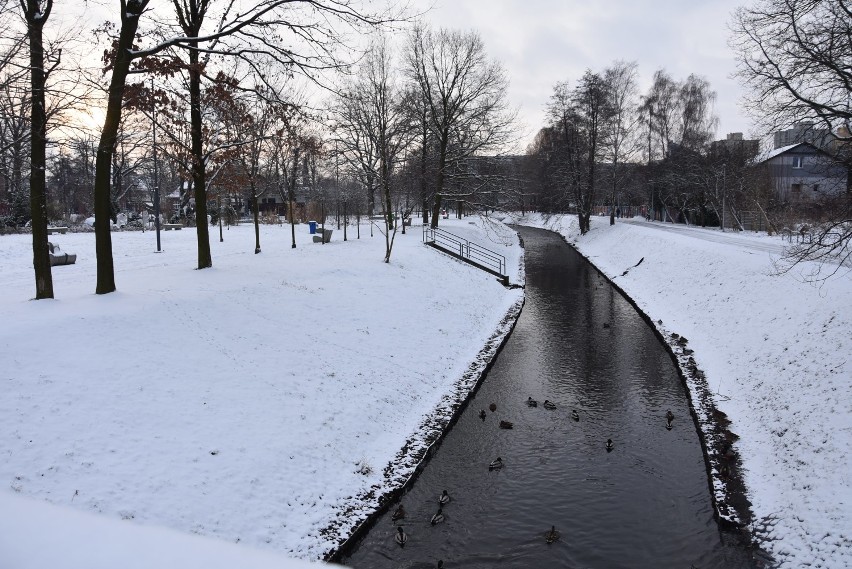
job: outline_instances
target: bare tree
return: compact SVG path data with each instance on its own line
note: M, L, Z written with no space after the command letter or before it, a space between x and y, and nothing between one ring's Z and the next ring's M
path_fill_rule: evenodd
M418 89L426 110L427 124L435 143L437 156L437 174L432 205L432 227L437 227L442 199L450 193L447 182L454 172L459 172L466 158L497 149L510 140L514 113L508 109L506 97L508 82L505 72L500 64L488 58L481 38L477 33L443 30L436 32L418 25L410 35L407 56L408 71Z
M30 198L33 256L36 286L36 299L54 298L53 285L48 247L46 189L46 128L47 121L45 87L47 76L58 63L58 58L52 62L46 60L44 49L43 28L49 17L53 6L53 0L21 0L21 6L26 21L29 44L31 91L31 105L30 158L31 162L30 179ZM46 70L46 63L51 63L51 68Z
M4 74L3 80L0 84L0 173L4 190L11 207L9 221L15 225L24 225L30 218L30 207L27 181L29 177L30 154L31 106L30 87L26 78L14 73Z
M177 24L177 33L145 48L135 45L139 20L151 0L121 0L121 25L108 66L111 76L106 116L99 146L95 185L96 218L107 219L109 215L110 160L115 144L126 81L133 62L153 56L173 47L187 52L187 64L193 164L193 183L198 219L206 221L207 209L206 176L203 158L201 99L201 84L205 61L211 55L243 59L250 67L258 57L266 57L310 77L315 77L322 70L340 65L333 49L340 44L337 24L377 26L386 20L382 17L368 15L355 8L353 0L260 0L240 11L234 2L225 0L173 0L175 19L161 22L161 29L169 29L168 24ZM98 259L98 279L96 293L103 294L115 291L111 241L108 224L101 222L96 225L96 247ZM198 238L198 269L212 266L207 223L196 223ZM282 37L281 30L290 32L289 39ZM133 71L145 71L142 65Z
M678 130L680 138L679 145L697 152L702 151L711 140L718 124L718 119L713 112L713 106L717 95L711 88L707 79L691 74L681 86L679 95L680 121Z
M604 79L609 99L608 125L603 129L602 144L603 154L609 164L610 192L610 201L612 205L610 216L610 224L614 224L619 195L630 169L625 164L637 151L637 141L636 134L639 118L637 111L637 86L636 82L637 64L632 62L617 61L604 71Z
M649 162L665 158L669 152L669 146L671 142L677 142L680 136L679 128L681 116L681 85L668 74L663 68L654 73L652 84L644 97L640 110L646 121L647 149Z
M784 267L786 271L804 260L829 261L832 266L839 267L852 257L852 107L850 103L852 84L852 9L847 2L830 0L757 0L752 5L738 9L733 18L731 44L739 58L739 76L750 89L746 102L748 108L771 131L805 120L820 122L833 135L835 142L832 149L834 161L843 165L847 172L845 196L837 195L829 196L824 205L829 217L814 227L815 238L808 243L790 248Z
M404 92L395 79L387 38L381 37L371 45L365 59L356 71L356 78L343 94L337 106L339 121L337 132L344 149L343 156L351 156L357 168L362 170L369 181L376 180L381 193L381 209L384 220L384 232L386 248L384 261L389 263L398 224L393 222L394 207L392 195L396 181L395 173L403 157L402 152L410 142L413 127L408 105L403 101Z

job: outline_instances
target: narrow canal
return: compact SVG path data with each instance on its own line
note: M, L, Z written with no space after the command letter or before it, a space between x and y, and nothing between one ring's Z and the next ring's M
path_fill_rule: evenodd
M526 249L526 302L517 325L476 396L410 490L401 500L406 517L395 523L390 517L399 504L394 504L343 563L354 568L433 568L442 559L446 568L623 568L732 569L751 566L746 551L720 533L713 517L706 472L696 428L689 412L686 394L669 355L634 308L555 233L521 227ZM444 523L429 524L444 488L453 499L443 507ZM394 541L397 525L402 525L408 538L403 548ZM547 545L544 535L555 524L560 540ZM489 472L489 462L500 456L505 467ZM675 414L671 430L666 429L666 410ZM501 420L513 422L512 430L498 428ZM552 411L542 407L546 398L557 405ZM539 402L535 409L526 405L529 396ZM615 447L609 453L604 446L611 438Z

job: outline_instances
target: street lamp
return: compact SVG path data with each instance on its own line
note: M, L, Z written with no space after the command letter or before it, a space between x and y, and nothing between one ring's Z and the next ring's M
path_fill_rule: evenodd
M160 202L158 172L156 132L156 104L154 98L154 84L152 76L151 83L152 124L153 138L154 188L154 211L157 247L157 252L161 252L160 219Z

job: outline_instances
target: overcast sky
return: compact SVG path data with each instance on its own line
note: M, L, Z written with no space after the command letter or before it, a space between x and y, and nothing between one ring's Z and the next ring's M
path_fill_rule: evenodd
M544 110L555 82L567 80L573 86L587 68L600 72L617 59L638 62L640 92L647 91L655 69L664 68L676 79L683 80L692 72L706 77L717 94L715 111L720 120L716 138L723 138L730 132L752 133L752 123L740 108L742 90L730 76L736 68L733 53L728 46L728 23L735 8L753 0L408 0L415 11L426 11L425 17L433 26L478 31L482 37L489 55L503 63L511 82L508 98L517 107L525 128L524 147L544 124ZM87 29L113 17L115 0L94 0L84 4L89 8L82 28ZM170 12L166 0L155 0L152 4L160 12Z
M602 70L615 60L637 61L639 68L640 91L645 92L656 69L665 68L675 79L684 80L691 72L706 77L717 94L716 113L719 118L718 138L724 138L726 133L743 132L748 136L753 125L740 107L741 89L730 76L735 70L734 55L727 45L730 14L739 6L751 2L745 0L416 0L415 5L423 7L434 6L425 16L435 27L479 30L490 56L502 62L511 80L509 96L527 127L529 140L544 123L544 109L556 81L568 80L573 86L586 69Z

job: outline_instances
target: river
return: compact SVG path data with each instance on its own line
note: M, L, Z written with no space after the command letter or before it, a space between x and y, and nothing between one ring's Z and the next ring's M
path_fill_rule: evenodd
M669 354L639 314L598 272L555 233L520 227L526 250L526 301L516 327L472 401L412 487L401 499L407 516L398 522L391 521L394 503L343 563L356 569L436 567L439 559L448 568L576 568L733 569L752 566L747 551L733 538L721 532L714 520L704 459L686 393ZM443 508L444 522L433 526L429 519L437 512L439 495L446 488L452 500ZM409 540L403 549L393 540L397 525L402 525ZM547 545L544 535L554 525L561 537ZM490 471L487 465L498 456L504 461L503 469ZM674 414L671 430L666 428L667 409ZM513 422L513 429L499 429L500 420ZM557 405L552 411L542 407L546 398ZM525 403L530 396L539 403L534 409ZM606 451L606 439L613 439L613 451Z

